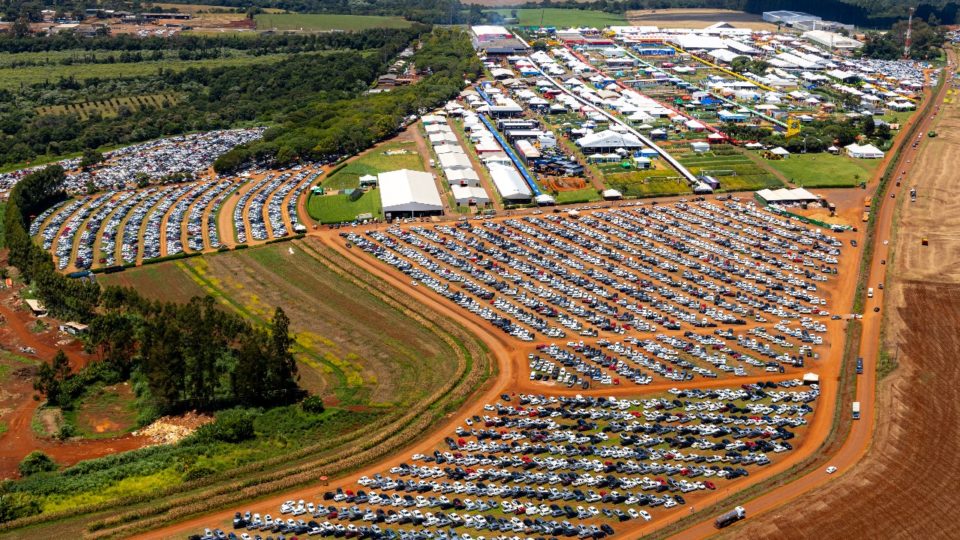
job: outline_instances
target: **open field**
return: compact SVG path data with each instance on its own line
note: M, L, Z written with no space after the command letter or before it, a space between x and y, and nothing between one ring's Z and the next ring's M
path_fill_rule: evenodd
M586 27L603 28L607 26L623 25L627 24L623 15L594 10L567 9L555 8L527 8L525 9L499 9L493 10L506 17L510 17L512 11L516 11L518 16L520 26L553 26L561 28L576 27Z
M590 202L601 200L601 197L597 190L592 187L587 187L582 189L559 191L555 197L557 204L564 204Z
M359 177L370 174L375 175L382 172L400 169L424 171L424 163L414 142L399 141L380 145L349 161L346 166L337 170L324 180L322 185L326 189L340 190L359 187Z
M185 273L173 270L170 264L160 263L153 265L149 265L133 268L129 268L122 272L111 274L102 274L98 276L98 281L105 286L113 285L133 288L146 297L178 302L188 302L192 297L205 295L205 291Z
M855 187L861 182L870 180L882 160L855 159L844 155L834 155L827 153L817 153L815 154L792 154L788 158L779 160L763 160L763 164L770 168L778 171L797 185L805 187Z
M748 28L756 30L763 30L776 31L778 26L764 21L760 15L744 13L740 11L717 9L661 9L659 10L638 10L628 11L626 16L631 25L643 26L647 25L658 26L664 28L702 28L718 22L726 22L737 28Z
M742 154L740 150L730 148L726 149L716 149L703 153L695 153L683 149L682 153L673 153L690 172L696 175L704 174L715 177L720 183L722 191L743 191L782 187L783 183L772 174L759 166Z
M383 218L383 214L379 194L379 189L374 188L367 191L356 200L352 202L347 194L326 195L322 196L310 194L307 203L308 212L311 218L324 224L331 223L338 223L352 221L360 214L369 213L375 218Z
M281 31L321 32L335 30L350 31L377 28L408 28L412 23L400 17L355 15L289 13L291 14L259 14L255 17L258 31L274 29Z
M116 385L91 389L80 401L75 410L66 412L65 417L74 427L77 435L84 438L99 438L119 436L127 433L136 427L137 411L132 386L128 383L123 383Z

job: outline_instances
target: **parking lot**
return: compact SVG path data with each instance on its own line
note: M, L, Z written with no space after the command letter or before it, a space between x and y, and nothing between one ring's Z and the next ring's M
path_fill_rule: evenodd
M142 189L111 190L91 196L84 196L61 202L37 217L31 224L31 234L41 240L45 249L51 250L60 270L75 270L135 264L152 259L186 253L217 250L226 245L253 244L286 237L307 231L298 218L297 204L310 185L316 182L322 172L319 168L299 166L288 170L276 171L254 170L239 176L206 178L198 181L150 186Z
M435 538L513 537L534 535L600 538L644 525L669 512L683 511L792 451L798 435L802 435L820 393L816 385L803 387L798 379L728 388L672 390L652 396L629 398L507 394L475 411L432 451L413 454L408 460L350 483L333 486L310 500L289 500L268 513L238 511L233 521L234 532L207 529L198 536L250 538L279 533L330 537Z
M581 388L771 374L783 379L815 366L830 319L829 296L820 289L835 278L841 243L838 239L779 217L748 202L726 201L627 206L596 211L543 214L505 220L461 221L456 225L393 227L361 233L341 233L346 241L407 275L413 285L429 289L520 341L529 343L528 365L530 381Z

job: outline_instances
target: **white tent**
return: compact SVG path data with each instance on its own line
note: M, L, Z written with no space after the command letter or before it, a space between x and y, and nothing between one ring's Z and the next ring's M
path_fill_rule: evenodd
M532 196L531 190L517 170L513 167L494 164L489 165L490 176L494 183L502 198L510 200L529 200Z
M442 212L443 206L432 174L424 172L402 169L393 171L378 174L381 202L384 213L394 216L401 214L413 214L436 213Z
M452 185L451 190L457 203L461 205L478 204L484 204L489 202L489 197L484 189L480 187L468 186Z
M808 191L802 188L788 189L782 188L775 190L765 189L757 191L757 195L766 201L771 203L784 202L807 202L819 200L819 197Z
M854 143L845 147L848 156L861 159L881 159L885 156L883 152L871 144L861 145Z
M374 175L368 174L359 177L359 185L362 186L377 185L378 177Z
M791 155L790 152L785 149L781 147L776 147L769 151L773 154L780 156L784 158L785 158Z
M457 168L459 169L444 169L444 173L448 181L451 185L455 184L462 185L470 185L474 186L479 185L479 176L475 170L471 168L467 169Z
M636 136L629 133L619 133L612 130L605 130L600 132L589 134L575 141L581 148L597 150L602 149L625 148L638 148L642 146L641 141Z
M445 153L443 154L439 154L438 157L441 167L445 170L450 169L467 169L472 168L472 163L466 155L461 153Z

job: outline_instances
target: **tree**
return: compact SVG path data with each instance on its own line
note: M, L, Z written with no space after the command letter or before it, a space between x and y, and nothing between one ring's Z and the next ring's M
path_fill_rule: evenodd
M33 451L22 460L18 467L18 471L23 478L37 473L53 471L57 469L56 463L47 455L40 451Z
M91 166L99 163L104 160L103 154L91 148L88 148L84 150L80 164L81 168L86 169Z
M293 339L289 332L289 320L282 308L277 307L271 323L269 349L266 353L266 364L267 368L265 384L265 389L275 403L288 403L299 397L299 389L297 385L298 375L297 365L292 353Z
M70 374L69 360L62 350L59 350L51 363L43 363L39 369L33 385L34 389L44 395L50 405L61 405L61 388L63 383Z

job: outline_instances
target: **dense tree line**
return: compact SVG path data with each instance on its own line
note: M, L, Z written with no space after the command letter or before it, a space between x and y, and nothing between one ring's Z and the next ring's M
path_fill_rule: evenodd
M94 283L68 278L57 272L50 254L34 243L29 235L29 219L65 197L63 189L64 170L58 166L52 166L26 177L11 190L4 218L5 243L9 250L9 264L18 268L25 280L34 282L37 295L51 314L68 319L89 320L99 299L99 287Z
M92 116L82 121L74 114L48 115L40 116L33 110L15 102L19 96L8 92L0 92L0 165L30 160L39 155L59 155L102 146L137 142L191 131L217 129L252 122L272 122L316 99L335 101L348 98L367 88L395 57L416 36L425 31L424 26L406 29L383 29L365 32L369 36L354 43L359 46L378 45L374 51L337 51L321 55L293 55L288 60L250 67L193 68L178 72L158 71L157 76L145 78L158 81L156 90L176 91L186 94L178 103L160 109L145 107L136 111L126 110L114 117ZM84 87L101 85L102 81L94 79L79 81L66 79L56 82L55 92L71 91L78 95L90 95L83 91ZM44 95L43 91L37 88L34 93ZM5 93L10 99L9 103L3 99Z
M882 147L891 139L892 134L888 126L884 124L878 126L872 117L853 119L841 122L827 121L820 120L804 123L800 134L787 140L780 134L775 134L771 128L746 124L728 123L722 126L722 131L739 141L757 141L769 146L781 146L793 153L808 152L812 153L823 152L832 145L841 148L855 142L863 137L868 141Z
M332 101L318 96L288 114L280 126L268 130L262 140L237 148L218 159L214 167L219 171L232 171L254 160L270 160L283 164L300 159L327 160L356 153L397 132L408 115L422 113L456 96L464 86L464 79L474 79L479 76L481 68L467 36L462 30L442 30L438 29L422 40L422 46L413 59L417 69L428 75L412 86L396 88L389 92L377 94L368 94Z
M17 37L12 34L0 34L0 52L14 53L29 52L43 52L73 50L92 51L131 51L185 50L192 51L222 48L226 49L274 52L293 52L344 49L362 50L379 48L384 45L384 39L391 34L378 31L366 32L339 32L299 35L280 34L276 35L261 34L251 35L228 34L211 36L182 34L166 37L140 37L128 34L110 36L86 37L70 32L62 32L49 36L32 36Z
M906 20L895 23L890 31L884 33L868 32L864 46L861 51L863 55L869 58L888 59L899 59L903 55L908 24ZM932 26L921 20L914 20L911 40L910 57L917 60L928 60L937 58L941 52L941 47L946 39L941 27Z

